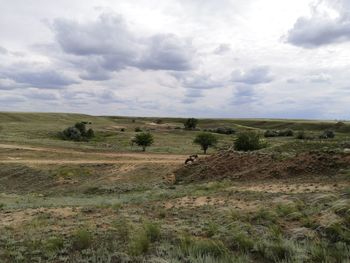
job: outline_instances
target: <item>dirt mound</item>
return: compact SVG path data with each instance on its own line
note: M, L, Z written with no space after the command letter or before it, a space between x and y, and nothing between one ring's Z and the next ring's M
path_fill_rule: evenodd
M330 152L308 152L302 153L290 158L282 159L270 154L265 154L252 152L248 153L244 153L232 151L226 151L204 158L200 159L196 162L190 165L186 165L175 171L176 181L187 181L214 180L227 178L232 179L239 179L243 180L273 178L287 178L308 175L331 175L341 168L350 167L350 154Z

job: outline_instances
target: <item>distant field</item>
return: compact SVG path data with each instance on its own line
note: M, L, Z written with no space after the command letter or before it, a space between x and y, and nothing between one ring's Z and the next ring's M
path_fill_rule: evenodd
M143 118L121 117L101 117L78 114L50 113L0 113L0 142L9 142L21 144L42 145L57 147L64 147L81 149L85 149L123 151L138 151L137 147L131 147L130 142L136 133L133 131L137 127L151 131L155 138L155 142L153 146L149 148L149 152L170 153L181 153L188 154L201 152L198 146L193 145L192 141L198 132L188 131L182 130L185 119L175 118ZM242 119L201 119L199 123L199 128L204 129L222 127L230 127L234 129L238 132L245 130L256 130L262 132L267 129L284 129L288 128L296 130L308 130L315 133L320 132L326 129L335 129L339 134L339 136L346 136L350 131L350 124L346 123L340 128L336 126L336 121L327 121L284 120L252 119L248 120ZM57 138L57 133L67 127L81 121L93 122L90 126L96 131L96 137L88 143L65 141ZM217 134L219 141L218 148L232 144L234 136L221 135ZM162 119L162 124L155 124L154 120ZM272 144L279 143L276 139L271 141ZM125 128L126 132L120 132L121 128Z
M145 118L94 116L58 113L0 113L0 262L100 262L199 263L274 262L278 263L305 262L350 262L350 166L337 167L335 162L324 165L333 172L325 173L317 166L322 163L324 157L315 153L312 159L308 159L308 151L327 152L329 156L348 156L350 141L350 123L340 124L336 121L281 120L257 119L200 119L198 127L202 130L223 127L234 128L238 133L248 130L253 130L262 134L268 129L292 129L296 132L303 130L317 139L299 140L292 137L266 138L267 147L256 152L245 154L245 170L241 171L241 162L237 163L242 153L220 151L233 145L236 135L216 135L219 140L218 147L209 150L210 166L193 140L200 131L182 130L184 119L176 118ZM56 133L80 121L92 122L91 126L95 131L96 137L88 142L76 142L61 140ZM155 136L155 144L144 153L136 146L131 147L130 141L135 135L135 127L149 131ZM181 182L174 174L179 171L188 155L200 153L200 161L189 167L198 173ZM271 167L280 161L284 177L273 176L260 178L260 174L269 172ZM229 178L235 166L242 172L254 172L254 179ZM248 161L256 154L267 157L271 165L262 162L258 165L265 170L254 170L255 164ZM335 139L320 140L317 136L326 129L335 130ZM290 158L300 155L302 151L306 157L297 162L289 162ZM313 165L300 172L306 164L301 160L306 160ZM223 162L220 156L226 156L228 161ZM163 123L155 124L160 119Z

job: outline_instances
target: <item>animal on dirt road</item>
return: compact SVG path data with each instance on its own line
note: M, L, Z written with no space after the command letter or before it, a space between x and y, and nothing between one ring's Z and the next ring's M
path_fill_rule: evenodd
M186 159L185 164L191 164L195 162L198 158L198 156L196 153L195 155L191 155Z

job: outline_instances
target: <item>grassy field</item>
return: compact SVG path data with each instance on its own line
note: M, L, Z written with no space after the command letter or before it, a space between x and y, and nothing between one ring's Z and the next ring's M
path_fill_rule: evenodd
M151 262L155 263L172 262L316 262L350 262L350 169L341 169L335 174L324 176L315 175L277 179L240 181L227 179L186 183L176 183L173 172L182 166L188 154L203 153L198 146L193 144L193 139L200 131L182 130L184 120L179 118L144 118L96 116L56 113L0 113L0 262ZM341 125L336 121L279 120L257 119L201 119L198 126L202 130L228 126L239 132L253 130L262 133L267 129L292 129L316 136L326 129L335 130L336 138L329 140L298 140L293 137L266 138L268 147L258 152L280 156L292 156L302 152L313 150L342 152L344 143L350 143L350 123L345 122ZM89 126L95 130L96 137L88 142L76 142L61 140L56 133L79 121L93 122ZM137 146L131 147L130 141L135 135L135 127L149 131L155 136L155 143L144 154ZM236 135L216 135L219 140L218 146L207 153L213 154L232 145ZM155 124L160 119L163 123Z

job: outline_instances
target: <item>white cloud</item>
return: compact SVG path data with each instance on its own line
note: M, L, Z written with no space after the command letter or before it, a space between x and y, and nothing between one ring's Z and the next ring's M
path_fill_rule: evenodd
M63 111L83 112L94 114L232 117L275 117L350 118L349 112L345 110L349 101L348 82L350 56L348 27L350 6L347 0L302 0L286 1L274 0L172 1L140 0L134 1L92 0L33 1L10 0L2 3L0 13L1 42L0 53L1 64L0 73L1 110ZM284 34L286 41L280 40Z

